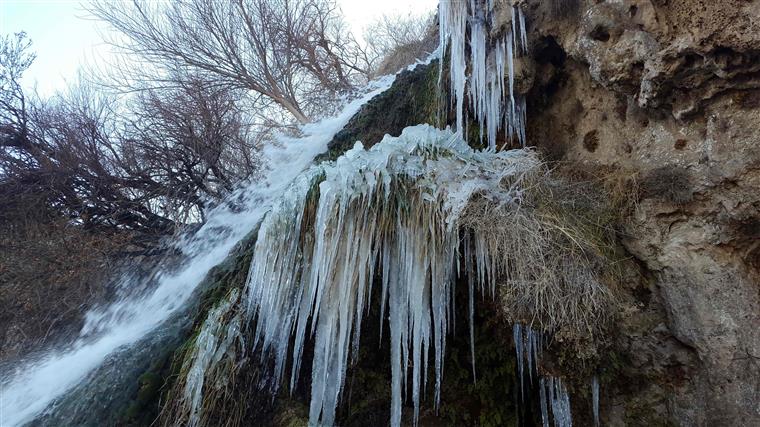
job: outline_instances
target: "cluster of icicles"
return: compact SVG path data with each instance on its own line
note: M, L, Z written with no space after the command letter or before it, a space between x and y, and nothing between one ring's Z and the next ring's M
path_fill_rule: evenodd
M515 137L524 146L525 142L526 104L524 96L515 91L515 60L528 53L528 48L525 17L519 6L511 6L511 28L500 38L492 41L488 34L495 25L494 0L441 0L439 6L439 24L441 52L446 52L450 46L450 65L451 97L455 105L457 130L462 134L467 134L464 103L466 91L479 128L481 141L486 138L491 149L496 148L497 131L504 129L508 137ZM470 58L466 57L466 45L470 45ZM468 86L467 66L469 62L470 69Z
M538 381L539 397L542 423L544 427L550 427L552 419L554 427L572 427L572 419L569 395L568 391L560 378L539 376L538 375L538 365L543 346L544 337L529 327L516 323L513 327L513 338L515 346L518 374L520 381L520 390L521 396L525 396L525 362L529 363L527 369L529 378L532 382L534 371L537 375ZM592 406L594 425L599 426L599 386L598 379L595 375L592 382Z
M261 223L245 289L233 292L208 316L188 360L179 421L191 426L202 425L205 391L223 388L240 350L274 361L274 394L284 380L293 390L299 374L306 340L314 340L311 386L310 425L333 425L348 365L358 353L362 321L368 311L374 279L381 276L380 331L387 312L392 378L391 426L400 426L403 391L410 382L415 423L419 414L420 397L426 388L428 360L433 352L435 406L439 401L446 341L453 314L454 285L458 277L467 275L470 279L470 325L472 329L474 281L485 293L496 270L484 236L459 229L459 217L473 195L482 195L503 206L518 209L522 200L524 179L543 169L533 151L483 152L473 150L452 131L421 125L405 129L399 138L388 137L367 151L359 144L335 162L314 166L301 175ZM545 426L552 413L555 426L571 426L569 398L560 379L540 379ZM517 325L514 333L521 379L524 372L522 354L527 356L529 376L534 371L541 348L541 336ZM254 329L244 335L249 324Z

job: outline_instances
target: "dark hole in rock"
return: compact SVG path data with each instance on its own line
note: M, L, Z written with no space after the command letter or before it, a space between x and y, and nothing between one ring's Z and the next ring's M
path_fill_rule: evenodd
M677 150L683 150L687 145L687 143L688 141L684 139L679 139L675 141L674 148Z
M733 101L742 109L756 109L760 108L760 90L745 90L736 92L732 97Z
M567 56L564 50L557 42L553 36L541 37L536 46L535 61L539 64L543 65L546 64L550 64L557 68L563 68L566 60Z
M699 63L700 64L704 63L704 58L701 56L697 54L688 54L684 56L683 61L683 65L686 69L687 68L693 67Z
M623 97L619 97L616 102L615 108L615 112L617 117L620 121L626 121L627 117L627 100Z
M597 25L590 33L589 36L593 39L601 42L605 42L609 41L610 37L610 33L609 33L608 29L601 25Z
M593 130L584 135L583 145L586 150L590 152L595 152L599 145L599 139L597 130Z

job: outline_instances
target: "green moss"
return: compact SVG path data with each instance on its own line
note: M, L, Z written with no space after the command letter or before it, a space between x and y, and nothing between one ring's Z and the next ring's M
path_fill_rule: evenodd
M328 145L328 152L318 157L318 160L334 160L345 152L353 147L356 141L361 141L366 149L381 141L386 134L398 136L405 127L425 123L438 126L442 101L438 84L438 62L434 61L428 65L420 65L413 70L400 73L390 88L367 103L361 109L333 139Z
M157 400L159 396L160 389L163 383L163 378L154 372L145 372L138 380L140 385L136 397L129 406L126 411L126 417L129 421L134 422L139 421L139 418L144 414L147 407Z
M520 396L516 393L520 386L519 379L516 375L516 362L514 350L509 335L510 327L500 321L494 307L490 307L485 303L481 303L476 316L475 343L475 365L477 381L473 381L468 331L463 326L450 342L451 348L446 360L440 416L445 425L517 426L520 417L525 418L526 414L520 414ZM529 409L526 404L522 411ZM463 320L462 326L466 324Z
M488 147L488 142L487 137L484 133L481 139L481 129L478 122L470 119L467 125L467 133L466 140L469 146L475 149L481 150Z
M149 369L137 378L137 382L139 386L136 393L125 405L125 409L120 415L116 417L116 424L128 426L149 426L157 418L159 409L159 402L164 384L171 371L171 359L172 351L168 350L163 353L155 357Z

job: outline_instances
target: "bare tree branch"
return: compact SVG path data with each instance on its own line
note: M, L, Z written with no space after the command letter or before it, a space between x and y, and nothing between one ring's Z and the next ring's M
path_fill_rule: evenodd
M102 0L95 0L91 12L97 17L107 22L125 38L112 42L126 51L140 56L169 74L182 70L209 75L219 84L251 90L271 100L299 122L307 124L318 109L318 103L311 99L316 94L349 92L361 77L356 42L348 33L332 0L178 0L169 4L135 0L127 3Z

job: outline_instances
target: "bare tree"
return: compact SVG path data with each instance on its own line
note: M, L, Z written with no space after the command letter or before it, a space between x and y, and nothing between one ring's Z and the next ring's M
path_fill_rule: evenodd
M251 90L289 112L298 122L305 123L318 111L318 102L327 93L335 94L352 89L357 78L367 71L361 67L356 43L346 30L333 0L177 0L167 4L140 0L122 1L94 0L92 13L109 24L125 37L113 41L117 46L144 59L170 74L179 71L208 75L216 84Z
M20 200L18 207L23 208L26 200L34 200L56 216L69 219L87 229L110 229L127 228L149 233L164 233L173 229L173 221L149 205L150 195L161 191L160 182L136 182L123 174L119 164L119 147L113 136L116 124L115 117L110 109L111 101L83 85L45 102L40 102L27 112L28 122L27 139L22 146L0 151L0 168L4 172L0 186L6 200ZM134 193L135 188L140 191L139 197Z
M64 220L88 230L108 231L132 230L149 240L174 230L178 224L201 220L207 202L221 199L241 180L251 175L257 166L256 151L257 140L253 138L233 90L206 84L202 80L189 77L177 80L182 84L171 90L140 92L128 109L113 109L118 103L104 92L85 83L72 87L69 91L46 100L28 101L18 82L34 56L28 53L29 43L22 36L1 39L2 81L0 97L0 197L3 201L0 222L8 224L33 219L40 222Z
M27 112L27 101L20 84L21 76L32 64L36 57L30 50L31 42L23 31L12 36L8 35L0 38L0 147L20 147L27 144L28 123Z
M256 129L251 129L238 105L238 96L229 89L216 87L196 78L178 80L179 87L173 89L147 90L139 93L130 107L130 114L123 127L119 145L122 153L120 165L128 177L140 177L162 183L167 195L164 210L174 212L174 216L184 219L191 215L202 215L207 201L218 201L231 191L236 184L254 173L258 166L257 151L265 134Z

